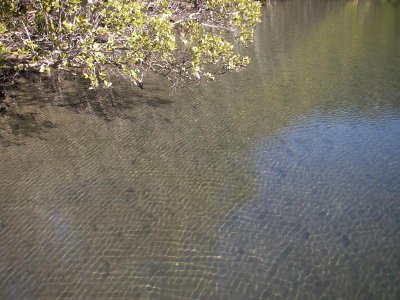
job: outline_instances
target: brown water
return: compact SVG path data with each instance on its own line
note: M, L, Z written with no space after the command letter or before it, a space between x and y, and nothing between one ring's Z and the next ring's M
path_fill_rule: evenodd
M280 2L267 6L256 34L256 46L249 50L254 63L243 72L226 76L211 85L184 90L171 96L163 83L154 80L142 92L121 80L111 92L91 92L79 81L63 78L25 80L12 94L16 98L21 116L1 118L0 124L0 299L400 299L400 7L369 1L299 1Z

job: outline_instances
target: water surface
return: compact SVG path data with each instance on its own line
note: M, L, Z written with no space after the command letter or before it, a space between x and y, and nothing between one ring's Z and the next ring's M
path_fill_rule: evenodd
M163 82L151 80L143 91L131 87L128 82L120 81L111 92L89 91L80 81L64 77L26 79L11 93L17 100L20 117L4 117L0 123L0 299L400 299L400 65L400 7L373 1L286 1L266 6L262 24L257 28L255 46L248 50L254 61L244 72L225 76L211 85L184 90L170 96Z

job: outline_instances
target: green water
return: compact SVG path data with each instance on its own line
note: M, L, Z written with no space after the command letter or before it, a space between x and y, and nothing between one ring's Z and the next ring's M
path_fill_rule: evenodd
M23 79L18 88L8 92L16 99L20 116L0 118L0 299L400 299L400 7L374 1L277 1L265 7L262 24L257 28L255 46L247 50L254 61L244 72L225 76L210 85L184 89L171 96L163 82L151 78L143 91L120 79L112 91L90 91L78 80L65 77Z

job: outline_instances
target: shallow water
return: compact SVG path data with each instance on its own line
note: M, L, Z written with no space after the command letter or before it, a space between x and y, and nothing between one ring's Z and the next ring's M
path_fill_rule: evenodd
M78 81L65 78L32 78L10 93L17 98L20 116L3 118L0 126L0 299L400 299L400 79L400 7L369 1L286 1L267 6L257 31L255 47L249 50L254 62L243 72L226 76L211 85L181 91L170 96L163 82L151 81L142 92L121 81L112 92L90 92Z

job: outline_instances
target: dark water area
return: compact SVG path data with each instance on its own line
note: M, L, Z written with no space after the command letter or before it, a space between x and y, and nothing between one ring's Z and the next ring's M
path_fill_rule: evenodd
M24 79L9 95L15 97L20 115L0 118L0 299L400 299L400 7L377 1L299 1L278 2L266 5L262 23L256 30L255 46L248 50L254 62L243 72L222 77L212 84L182 90L171 96L165 83L152 79L142 91L119 79L112 91L91 91L77 79L62 77Z

